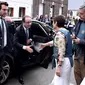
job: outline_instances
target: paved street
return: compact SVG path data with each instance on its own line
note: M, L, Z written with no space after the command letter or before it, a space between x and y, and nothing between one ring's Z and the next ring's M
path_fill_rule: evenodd
M52 71L51 67L51 63L48 68L49 69L45 69L41 67L37 66L33 67L29 69L26 69L26 70L23 75L24 76L25 84L26 85L49 85L49 84L53 78L55 70L54 68ZM9 80L5 85L21 85L17 82L19 81L15 78L13 77L10 79ZM73 75L73 71L71 77L71 83L74 83L75 83ZM74 85L76 84L72 84Z

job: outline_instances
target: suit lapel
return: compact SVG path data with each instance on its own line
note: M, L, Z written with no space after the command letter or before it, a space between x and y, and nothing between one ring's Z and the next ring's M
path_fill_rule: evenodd
M24 29L22 25L21 26L21 32L25 40L26 40L26 34Z

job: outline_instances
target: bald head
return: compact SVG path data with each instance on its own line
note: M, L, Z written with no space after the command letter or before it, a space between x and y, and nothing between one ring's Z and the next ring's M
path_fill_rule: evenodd
M27 15L26 15L22 17L22 22L26 22L24 21L28 18L31 19L31 17Z
M26 17L25 15L22 19L22 22L24 27L29 28L31 27L32 21L31 17L26 15Z

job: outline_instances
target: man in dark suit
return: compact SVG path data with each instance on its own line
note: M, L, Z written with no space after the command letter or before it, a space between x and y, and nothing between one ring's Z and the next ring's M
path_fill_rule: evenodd
M9 33L8 33L10 38L8 46L8 51L7 49L8 53L9 53L13 55L14 51L13 52L14 45L13 44L14 34L16 30L15 27L15 22L13 22L12 18L8 16L6 16L5 19L7 25L7 29Z
M3 68L2 68L4 61L5 57L5 53L7 49L7 45L9 41L8 40L8 34L7 25L4 18L6 16L8 8L8 3L6 2L0 2L0 76L1 76L3 72Z
M21 67L22 61L23 60L28 56L28 54L33 52L33 50L30 46L30 43L32 39L31 29L30 29L32 22L31 21L31 17L27 16L24 16L22 19L22 24L16 28L16 31L14 37L14 44L16 48L15 52L16 50L18 51L14 54L17 54L14 56L16 56L15 60L16 58L17 69L18 73L19 81L21 84L24 84L23 79L21 76L22 70L22 65Z

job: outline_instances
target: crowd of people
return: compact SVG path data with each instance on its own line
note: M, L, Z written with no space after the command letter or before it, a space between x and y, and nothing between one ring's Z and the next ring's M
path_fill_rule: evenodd
M76 21L75 21L74 17L72 20L74 20L72 25L71 21L72 23L71 19L68 19L63 16L64 15L59 15L53 18L49 18L48 15L43 16L42 14L39 19L38 15L35 19L45 23L52 26L53 27L55 32L55 36L53 40L49 42L42 44L41 43L41 48L43 48L47 46L53 46L53 50L52 63L53 67L57 67L56 68L54 79L53 79L51 84L54 85L69 85L70 83L70 76L72 67L74 66L74 72L75 78L77 85L81 85L80 84L85 76L85 41L85 4L79 8L79 15L80 19ZM9 48L12 49L12 46L11 41L13 41L16 49L16 53L15 54L18 58L16 59L17 65L18 75L18 79L21 84L24 85L24 81L22 76L21 75L23 70L21 66L21 58L22 60L24 55L25 56L29 55L29 54L34 52L34 49L30 47L30 43L32 39L32 33L30 28L32 24L32 19L31 17L27 15L23 16L21 25L17 27L15 32L14 36L12 36L10 31L9 26L12 21L12 19L8 17L7 18L8 3L6 2L0 2L0 75L1 75L3 68L2 68L5 58L5 54L6 52ZM9 37L10 36L13 38L9 39ZM73 58L73 54L74 56L74 61ZM73 50L74 47L74 52Z
M44 15L42 15L38 16L38 15L35 17L33 19L43 22L51 26L52 26L53 18L54 17L50 17L46 14Z
M69 78L66 77L68 76L64 76L66 75L69 75L70 74L69 70L68 72L64 70L66 70L68 69L65 69L64 65L70 68L67 68L71 70L71 67L67 65L65 65L66 63L65 64L65 58L70 58L69 59L70 63L71 61L71 66L73 66L74 64L74 72L75 78L77 85L80 85L82 81L85 76L84 73L85 75L85 47L84 49L85 43L85 4L83 5L80 7L78 13L79 11L79 18L81 19L76 19L74 18L72 19L68 17L67 18L62 17L63 16L58 16L52 19L54 21L51 21L55 24L53 24L53 28L55 28L56 36L55 35L54 40L43 44L42 44L41 48L42 47L53 45L54 47L53 52L54 50L54 54L52 55L55 55L54 58L58 57L57 58L57 63L55 76L52 82L52 85L58 85L58 82L59 84L60 85L69 85ZM72 35L72 40L69 40L70 38L68 33L67 32L67 30L70 32L71 37ZM74 54L74 61L72 61L72 57ZM43 23L42 19L42 15L40 18ZM60 30L62 30L62 29L63 27L64 32ZM68 47L68 43L71 44ZM55 81L56 74L57 76L56 80ZM62 36L62 32L64 35L65 36ZM64 59L62 59L62 55L64 58ZM63 21L63 18L66 20ZM59 26L60 23L62 26ZM68 42L68 40L70 41L71 43ZM64 28L66 29L68 29L66 30L64 30ZM59 82L60 80L61 82L60 84ZM64 73L64 74L63 76L63 71ZM60 33L61 31L61 34L58 33ZM66 33L67 33L67 35L65 34ZM68 38L69 36L69 39L66 38ZM57 49L54 48L56 47ZM68 55L66 54L69 53ZM67 59L66 62L68 61ZM63 23L63 25L61 24ZM62 18L59 18L60 17ZM64 43L61 43L62 42ZM68 49L69 48L71 49ZM73 65L72 64L73 62ZM64 66L64 69L63 68Z
M65 19L65 23L64 26L68 31L69 29L69 31L72 35L73 28L74 30L75 25L78 20L79 19L71 16L69 16L65 17L64 15ZM53 21L54 17L50 17L46 14L44 15L42 15L38 16L38 15L35 17L33 19L43 22L51 26L52 28L53 26ZM55 16L56 18L56 15Z

